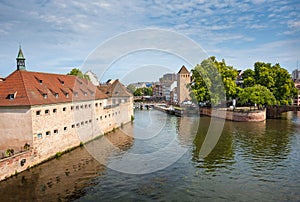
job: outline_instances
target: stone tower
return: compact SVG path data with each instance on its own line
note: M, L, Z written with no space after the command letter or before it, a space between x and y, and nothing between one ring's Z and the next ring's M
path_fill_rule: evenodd
M21 46L20 46L17 58L16 57L17 63L17 70L26 70L25 62L25 58L22 51Z
M187 88L187 84L190 84L191 82L190 72L187 69L184 65L183 65L177 74L177 91L178 103L180 104L185 101L187 100L191 100L190 93L189 89Z

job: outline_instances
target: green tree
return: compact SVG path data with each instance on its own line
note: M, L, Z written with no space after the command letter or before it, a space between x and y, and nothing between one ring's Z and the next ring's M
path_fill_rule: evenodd
M73 68L68 74L69 75L73 75L77 76L82 79L85 79L90 80L90 78L87 74L83 74L82 71L77 68Z
M267 87L257 84L251 87L247 87L240 92L238 98L239 96L239 101L241 104L252 103L252 104L256 103L260 109L262 105L272 105L276 104L276 99L272 92L267 88Z
M153 93L152 88L148 87L144 87L142 88L138 88L134 91L133 95L136 96L152 96Z
M191 86L193 91L194 95L198 102L204 102L209 101L213 103L217 103L223 99L221 98L226 96L227 100L236 97L238 92L237 86L235 82L238 75L238 71L231 66L227 66L224 59L219 63L214 56L209 58L202 61L200 65L198 64L192 71L192 78L193 82ZM221 92L224 88L225 92Z
M282 68L279 64L271 65L271 63L257 62L254 65L254 70L246 70L243 74L244 86L249 87L253 86L257 84L267 87L271 91L275 97L279 105L280 104L288 105L292 103L292 98L297 95L297 90L295 87L290 75L286 69Z
M133 94L135 92L136 88L134 85L130 84L127 86L127 88L129 91L130 92Z

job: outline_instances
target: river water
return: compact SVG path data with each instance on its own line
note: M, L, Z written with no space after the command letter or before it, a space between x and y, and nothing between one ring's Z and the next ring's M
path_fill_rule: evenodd
M212 121L210 117L185 117L181 118L165 114L156 110L144 111L135 111L135 118L134 123L125 125L120 129L71 152L29 170L21 173L0 183L0 201L127 201L300 201L300 113L289 113L281 119L255 123L243 123L218 120ZM206 138L211 135L208 131L221 127L222 134L212 134L219 138L216 145L208 143L212 151L206 156L199 155L207 142Z

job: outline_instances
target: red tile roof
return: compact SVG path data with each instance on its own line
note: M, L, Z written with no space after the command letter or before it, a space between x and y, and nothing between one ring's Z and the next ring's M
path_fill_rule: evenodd
M85 79L81 79L75 76L71 75L67 75L44 73L37 72L23 71L16 70L6 78L0 82L0 106L25 106L60 103L66 102L79 101L99 99L104 99L108 97L89 81ZM13 94L15 96L14 99L9 99L9 94Z

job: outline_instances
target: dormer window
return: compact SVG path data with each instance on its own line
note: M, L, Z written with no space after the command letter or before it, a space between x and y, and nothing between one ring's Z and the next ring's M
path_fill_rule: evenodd
M65 93L66 98L68 98L69 97L69 93Z
M44 82L41 80L39 80L39 83L42 84Z
M88 93L84 92L84 96L87 96L87 94Z
M43 93L44 100L45 99L47 99L48 95L47 97L47 93Z
M15 99L15 95L13 94L9 94L8 97L8 99L13 100Z
M57 93L55 93L55 98L58 98L59 96L59 94Z
M77 97L78 97L78 92L74 92L74 96Z

